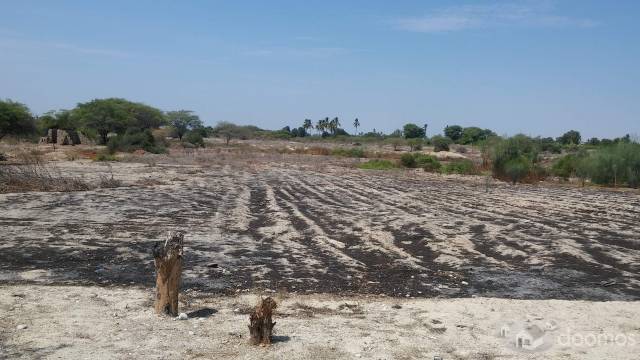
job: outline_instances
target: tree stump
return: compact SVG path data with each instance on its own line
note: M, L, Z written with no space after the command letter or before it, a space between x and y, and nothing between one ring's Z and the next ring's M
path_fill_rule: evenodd
M178 316L178 299L183 263L183 243L184 233L180 231L170 231L164 242L158 242L154 245L153 252L156 274L156 290L155 311L159 314L168 314L174 316Z
M271 297L267 297L260 302L252 312L250 315L250 323L249 327L251 343L255 345L259 344L262 345L270 345L273 328L276 323L272 321L272 317L273 311L277 306L276 302Z

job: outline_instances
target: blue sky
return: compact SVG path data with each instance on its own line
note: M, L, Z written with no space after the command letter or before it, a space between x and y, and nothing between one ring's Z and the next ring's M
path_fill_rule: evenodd
M194 109L208 125L222 120L273 128L302 123L305 118L339 117L349 132L354 118L359 117L364 131L375 129L390 131L407 122L429 123L429 133L440 132L446 124L475 125L492 129L499 133L556 136L569 129L581 130L583 137L610 137L640 133L640 1L521 1L499 2L469 1L11 1L0 0L0 97L27 103L36 114L58 108L72 108L76 103L104 97L121 97L154 105L164 110Z

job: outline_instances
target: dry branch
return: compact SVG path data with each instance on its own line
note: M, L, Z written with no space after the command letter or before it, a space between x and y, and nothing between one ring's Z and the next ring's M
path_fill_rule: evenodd
M166 241L156 243L153 249L153 253L156 273L156 294L155 309L158 314L168 314L174 316L178 316L178 299L183 263L183 245L184 233L180 231L169 231Z

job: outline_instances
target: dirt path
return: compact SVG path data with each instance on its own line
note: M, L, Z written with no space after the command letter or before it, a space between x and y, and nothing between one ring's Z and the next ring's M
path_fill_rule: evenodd
M196 292L187 292L181 298L181 310L191 314L191 319L184 321L158 317L151 311L152 290L120 287L30 286L0 286L0 358L23 359L170 359L431 359L436 355L451 359L635 359L640 350L640 302L596 302L545 300L469 299L403 299L383 297L343 297L327 295L273 295L279 300L275 342L270 348L253 347L247 343L248 309L257 302L258 295L214 296ZM516 330L521 325L536 325L545 330L544 343L533 351L516 350L513 344ZM512 331L503 338L500 331L506 324ZM18 329L18 325L26 325L26 329ZM554 330L546 329L551 324Z
M418 297L461 297L478 296L535 299L634 300L640 299L640 195L632 192L617 192L540 186L495 184L485 193L481 178L477 181L420 173L364 171L331 166L318 171L308 167L274 163L241 169L230 166L198 166L113 163L114 176L133 186L71 193L0 194L0 281L9 283L153 285L150 245L169 229L186 230L185 288L232 293L237 289L285 289L290 292L352 293ZM67 172L93 176L108 169L94 163L60 163L60 167ZM151 186L139 185L150 178L162 184Z

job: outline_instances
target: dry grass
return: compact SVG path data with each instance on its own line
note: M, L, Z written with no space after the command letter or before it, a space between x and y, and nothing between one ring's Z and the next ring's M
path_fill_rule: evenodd
M35 191L58 191L63 192L88 190L92 187L81 179L77 177L63 175L59 169L52 165L48 165L43 162L39 154L28 153L20 155L20 163L8 165L0 165L0 193Z

